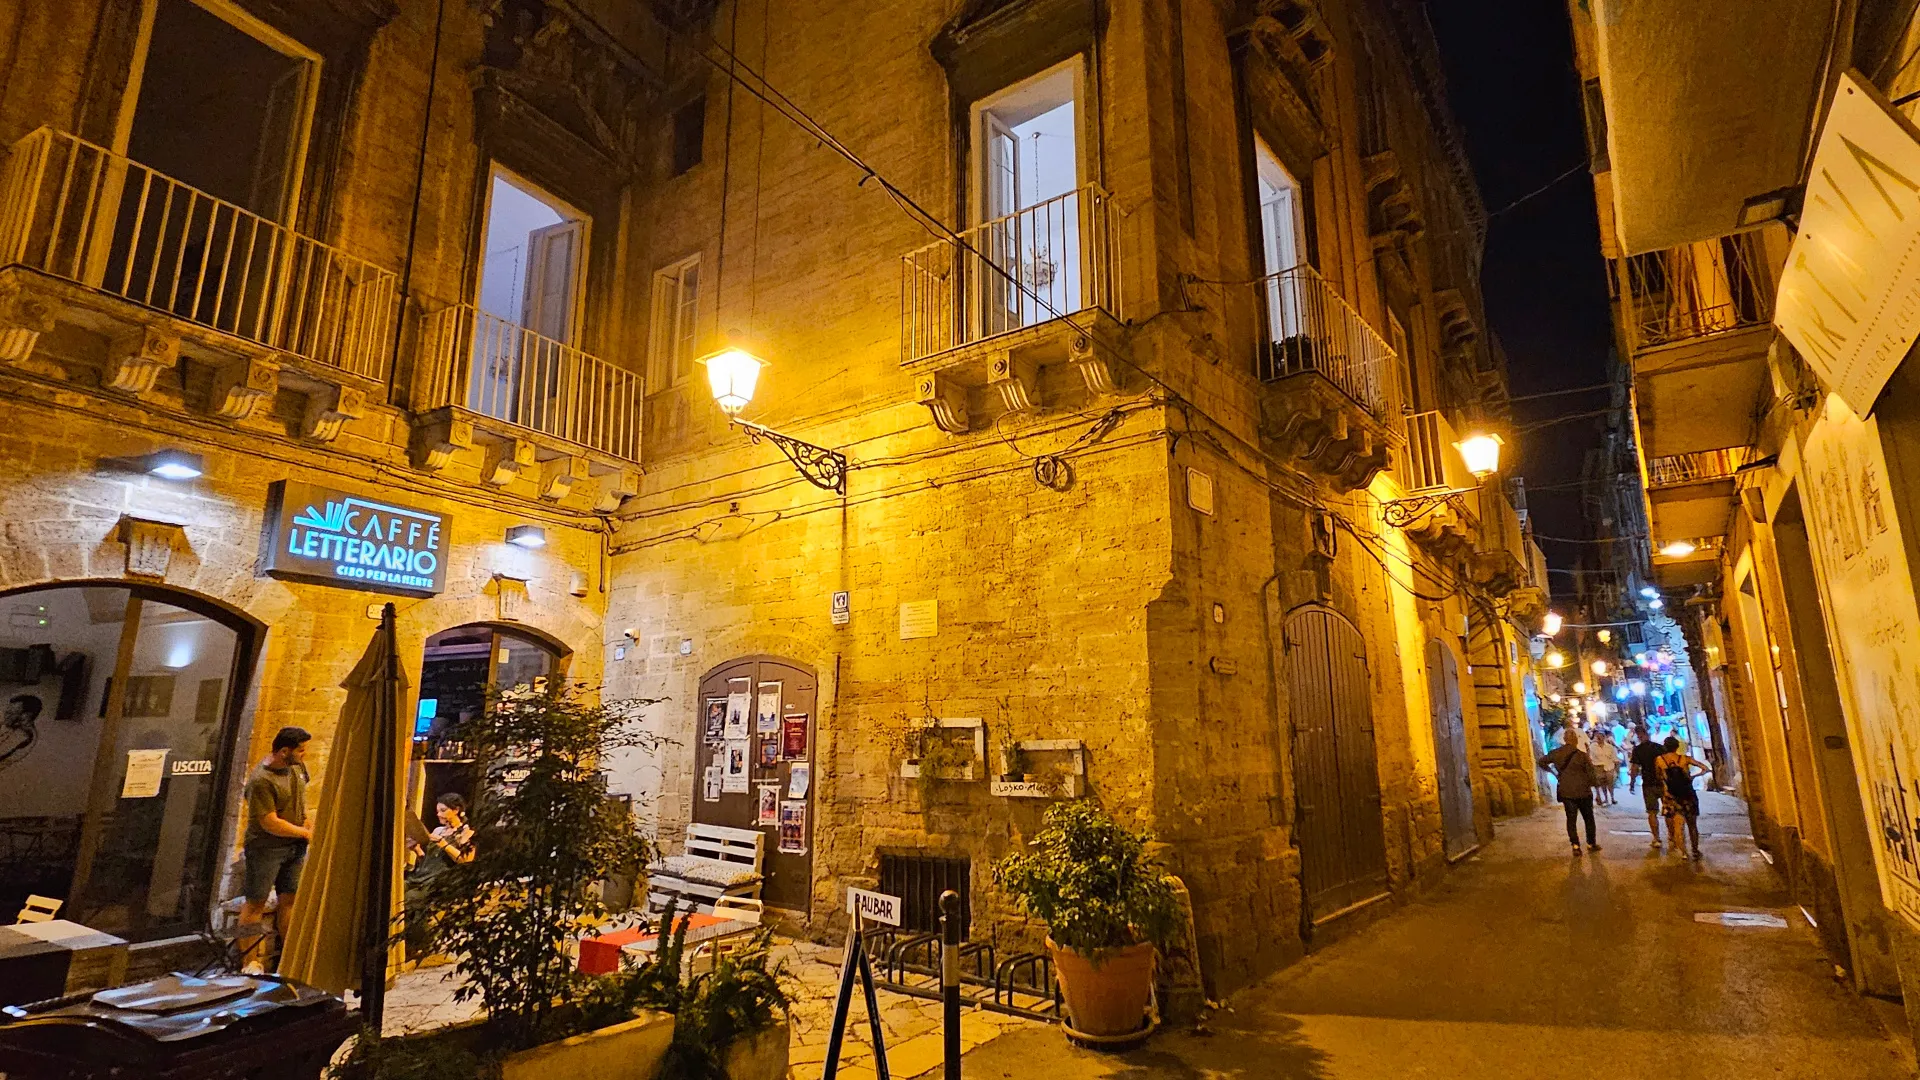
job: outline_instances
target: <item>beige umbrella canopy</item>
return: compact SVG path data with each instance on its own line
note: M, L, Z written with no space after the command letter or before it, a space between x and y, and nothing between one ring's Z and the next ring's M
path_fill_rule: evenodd
M370 878L377 858L390 858L388 927L397 927L402 905L402 816L409 738L405 726L398 723L408 682L394 659L390 614L343 685L348 693L320 783L319 807L314 822L314 835L278 972L282 975L334 993L360 987ZM380 753L387 757L389 835L382 840L374 838L381 801L375 797ZM403 956L397 941L387 950L389 979ZM384 728L388 745L378 746Z

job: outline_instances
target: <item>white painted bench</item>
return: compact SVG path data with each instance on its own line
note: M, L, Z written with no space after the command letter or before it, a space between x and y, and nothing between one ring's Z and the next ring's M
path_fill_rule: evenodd
M677 897L679 910L712 913L715 901L723 897L758 898L762 888L765 832L692 822L688 827L684 853L657 861L648 867L647 910L656 914Z

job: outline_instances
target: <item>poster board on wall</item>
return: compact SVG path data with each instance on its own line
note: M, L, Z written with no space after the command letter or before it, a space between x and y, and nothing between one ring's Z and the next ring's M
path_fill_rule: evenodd
M1875 419L1858 420L1838 396L1829 396L1822 418L1807 437L1803 452L1803 503L1827 609L1829 637L1838 671L1848 736L1852 743L1884 903L1920 930L1920 756L1920 607L1915 601L1904 545L1889 494L1888 474Z

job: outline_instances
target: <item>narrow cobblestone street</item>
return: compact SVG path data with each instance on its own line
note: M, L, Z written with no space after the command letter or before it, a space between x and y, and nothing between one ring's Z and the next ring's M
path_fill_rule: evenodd
M1013 1030L964 1059L969 1080L1196 1077L1325 1080L1392 1078L1730 1078L1764 1077L1878 1080L1914 1076L1913 1064L1887 1030L1902 1023L1898 1006L1857 997L1837 981L1814 935L1749 837L1744 807L1734 798L1707 793L1702 821L1704 862L1650 851L1638 798L1622 792L1618 806L1600 810L1602 854L1570 858L1557 806L1499 826L1496 840L1431 894L1232 998L1199 1032L1168 1032L1131 1054L1105 1055L1075 1049L1054 1029ZM1730 927L1696 921L1696 913L1730 911L1777 914L1787 927Z

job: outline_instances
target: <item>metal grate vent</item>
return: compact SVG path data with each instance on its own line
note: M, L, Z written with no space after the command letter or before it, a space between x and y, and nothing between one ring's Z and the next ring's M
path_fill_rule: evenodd
M966 938L971 925L970 859L927 856L880 854L879 891L902 898L902 928L936 933L939 929L939 896L950 888L959 894L961 902L962 938Z

